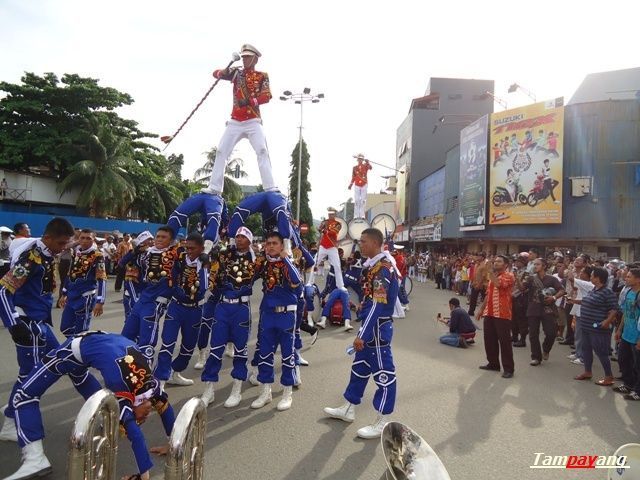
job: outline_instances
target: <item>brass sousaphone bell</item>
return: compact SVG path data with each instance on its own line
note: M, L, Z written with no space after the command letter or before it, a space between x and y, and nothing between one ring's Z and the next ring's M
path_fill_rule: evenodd
M381 437L381 445L387 468L386 476L387 480L451 480L449 474L438 456L425 440L408 426L398 422L390 422L385 425Z

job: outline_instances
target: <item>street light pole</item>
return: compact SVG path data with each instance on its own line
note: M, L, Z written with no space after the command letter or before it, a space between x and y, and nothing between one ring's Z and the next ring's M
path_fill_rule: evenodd
M315 103L319 103L320 99L324 99L324 94L311 94L311 90L305 87L301 93L293 93L288 90L284 91L282 96L280 96L280 100L285 101L294 100L294 103L300 105L299 145L298 166L297 187L296 210L296 221L300 224L301 196L301 181L302 159L302 148L303 112L303 104L308 101Z

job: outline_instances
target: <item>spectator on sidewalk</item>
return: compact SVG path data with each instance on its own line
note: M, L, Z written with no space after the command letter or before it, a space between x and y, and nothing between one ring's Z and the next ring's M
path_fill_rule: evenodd
M469 343L474 343L476 328L468 313L460 307L460 300L454 297L449 300L450 318L446 323L449 327L449 333L441 336L439 340L443 344L455 347L463 348L467 348Z
M515 278L515 282L512 292L512 347L526 347L526 338L528 334L528 322L526 314L527 306L527 295L523 293L524 287L524 283L529 274L526 270L528 261L525 256L519 255L515 260L512 272Z
M488 281L488 274L489 266L484 252L480 252L476 257L476 262L472 280L470 300L469 308L468 312L470 316L474 316L478 300L480 296L484 299L486 288Z
M575 278L574 273L575 269L568 272L568 284L570 289L568 294L569 302L573 305L570 311L572 327L574 331L574 340L575 352L571 354L567 357L573 364L584 365L582 349L582 330L580 326L580 321L581 307L580 303L583 297L595 287L590 280L593 268L589 266L581 266L579 272L579 278Z
M622 377L622 384L614 388L614 391L624 394L631 394L638 380L638 372L634 368L634 351L639 340L640 336L638 329L638 319L640 316L640 306L638 302L640 293L640 269L632 267L626 275L626 287L622 292L621 306L623 314L623 320L616 329L615 336L616 342L619 342L618 361Z

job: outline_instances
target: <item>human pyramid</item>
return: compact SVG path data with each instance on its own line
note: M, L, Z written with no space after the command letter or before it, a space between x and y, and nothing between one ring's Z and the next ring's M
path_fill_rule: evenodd
M11 270L0 281L0 314L16 345L20 373L5 408L0 440L19 442L24 460L19 470L5 479L14 480L44 475L53 469L43 450L44 432L39 402L45 391L64 375L68 375L77 391L86 399L103 387L89 369L99 371L105 387L115 393L120 405L120 423L130 441L139 471L128 479L149 479L152 464L150 453L167 454L167 445L148 449L140 426L153 409L160 413L167 436L171 433L175 418L164 384L191 385L195 382L182 376L198 346L196 369L202 369L203 403L212 405L226 346L231 345L233 388L223 407L234 408L242 402L242 388L246 380L260 387L260 394L250 405L258 410L271 402L276 350L280 347L282 396L276 407L279 412L292 408L293 387L300 384L300 365L309 365L300 355L302 329L317 338L317 328L304 321L305 306L312 305L315 291L313 267L328 258L335 275L335 299L347 300L343 313L350 311L336 240L341 227L333 211L321 226L322 239L315 259L305 246L292 219L287 199L276 188L258 107L271 99L268 74L254 70L261 52L248 43L240 50L244 68L227 68L213 72L215 78L230 81L233 86L233 111L220 143L208 187L184 201L154 235L147 231L137 236L134 249L119 262L126 269L124 301L125 319L121 334L90 330L91 317L101 315L106 296L104 259L96 249L93 232L84 229L75 248L70 277L65 284L62 330L67 339L60 345L51 329L54 256L62 251L75 234L68 220L56 217L48 224L42 237L24 242L13 252ZM361 302L357 312L361 324L353 343L354 356L349 383L344 393L345 405L324 409L327 415L352 423L370 376L378 386L373 402L378 415L373 423L358 430L360 438L378 438L395 403L396 379L391 350L393 314L398 295L400 274L391 256L383 250L384 238L381 231L367 227L359 238L358 270L346 273L347 285L355 288ZM229 216L223 196L224 167L236 143L247 137L257 155L264 191L248 197ZM263 282L256 348L250 366L247 347L252 323L250 302L256 280ZM359 216L363 217L366 200L366 172L371 168L363 155L354 171ZM266 235L264 253L252 249L253 234L245 225L248 216L260 213ZM178 232L195 212L201 215L200 231L189 232L183 246L176 243ZM214 247L204 253L208 240ZM173 356L180 335L179 353ZM305 286L305 272L312 272ZM159 337L162 345L155 356Z

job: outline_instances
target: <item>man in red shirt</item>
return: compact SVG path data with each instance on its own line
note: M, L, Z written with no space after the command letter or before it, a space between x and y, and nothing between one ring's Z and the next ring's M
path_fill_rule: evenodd
M489 269L487 292L481 308L476 317L478 321L484 315L484 337L485 349L488 363L479 367L480 369L500 371L499 353L501 356L503 372L502 378L513 378L514 364L511 337L512 303L512 291L515 280L514 275L507 270L509 263L508 257L499 254L494 260L493 269Z
M321 235L320 245L316 257L315 265L318 266L328 258L329 262L334 269L336 285L340 289L345 290L341 268L341 263L337 245L338 241L337 236L342 227L341 223L336 218L336 210L332 208L328 208L328 219L322 222L319 228ZM315 268L311 273L309 280L308 285L312 285L314 280L315 272Z
M368 182L367 177L368 171L372 169L370 164L363 154L359 154L355 156L358 162L357 166L353 166L351 183L349 184L348 189L351 189L355 184L354 193L354 218L365 218L365 214L367 191L367 186Z
M216 70L213 74L214 78L223 79L233 83L233 107L231 116L217 149L216 157L208 186L201 192L212 194L222 194L225 168L234 146L243 138L247 138L256 153L264 191L270 191L277 190L273 177L270 160L260 114L259 106L268 102L271 98L268 73L256 71L255 66L261 54L255 47L249 44L244 44L240 53L242 58L244 69L230 68L223 70Z

